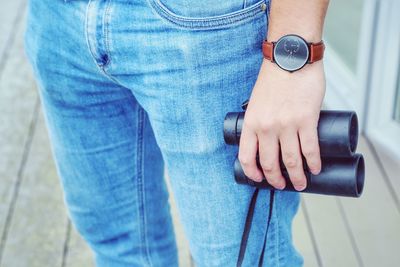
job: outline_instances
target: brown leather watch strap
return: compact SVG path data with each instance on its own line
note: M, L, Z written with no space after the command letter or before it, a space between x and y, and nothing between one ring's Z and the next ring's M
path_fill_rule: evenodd
M274 62L273 56L273 52L274 44L273 42L267 42L265 39L262 44L262 50L264 58L265 58L271 61L272 62Z
M309 57L309 63L312 63L322 59L323 57L325 46L323 41L321 40L320 42L316 43L309 43L310 56Z
M321 40L320 42L316 43L308 43L308 45L310 53L308 63L313 63L317 61L322 59L323 57L325 46L323 41ZM269 42L265 40L264 40L262 44L262 50L264 58L268 59L272 62L274 62L273 54L274 46L274 42Z

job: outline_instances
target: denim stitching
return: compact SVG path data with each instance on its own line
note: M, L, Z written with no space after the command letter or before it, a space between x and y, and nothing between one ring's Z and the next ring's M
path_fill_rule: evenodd
M232 18L239 17L243 15L245 15L256 9L261 10L259 9L260 5L265 1L263 0L262 0L258 2L251 8L247 10L240 10L235 12L231 14L223 15L214 17L194 18L185 17L173 14L158 0L154 0L158 3L158 7L159 7L165 12L175 19L178 20L190 22L207 22L205 23L212 22L216 22L216 23L220 22L224 23L224 20L228 18Z
M162 12L166 19L180 26L192 28L196 27L200 27L204 28L216 26L222 26L237 22L243 19L243 20L256 14L260 12L259 5L257 5L243 13L238 13L234 15L224 16L226 17L220 17L213 19L214 18L206 19L197 19L183 18L172 15L169 11L165 10L161 5L156 7Z
M104 43L107 56L107 61L102 65L103 67L109 64L111 60L111 58L109 46L109 37L110 29L109 31L110 25L111 6L111 0L108 0L106 3L105 11L103 19L104 31L103 29L104 39Z
M87 45L89 49L89 51L96 65L97 67L98 65L98 63L96 59L96 53L95 53L91 44L92 43L89 36L89 23L90 9L92 4L92 0L89 0L88 4L87 5L86 11L85 26L85 37Z
M153 266L151 262L149 248L146 236L146 225L145 202L145 194L143 178L143 148L144 114L142 109L138 105L138 136L137 141L138 139L137 158L137 169L138 201L139 208L140 226L140 232L141 243L144 244L144 251L145 257L149 265Z
M93 49L90 39L89 34L89 17L90 9L92 5L92 0L89 0L87 5L85 23L85 35L86 43L90 53L93 60L93 61L101 74L106 78L115 83L125 88L127 88L124 86L114 78L106 72L105 67L104 69L104 64L100 64L97 60L97 54Z
M176 15L172 13L158 0L148 0L148 1L155 11L162 17L172 23L183 28L192 29L215 29L234 25L247 19L257 15L259 13L266 13L261 8L261 4L265 3L269 6L269 1L262 0L258 2L253 6L248 9L235 12L232 14L223 15L215 17L193 18L189 18Z
M90 29L89 22L91 14L91 9L93 1L91 0L89 0L87 6L86 10L85 27L85 35L86 43L92 58L96 66L101 70L101 68L104 64L100 62L98 62L98 60L100 57L92 43L96 42L92 40L92 38L89 33Z

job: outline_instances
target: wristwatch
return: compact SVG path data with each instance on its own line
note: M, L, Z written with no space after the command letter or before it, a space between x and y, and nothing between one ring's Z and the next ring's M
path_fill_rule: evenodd
M323 41L316 43L310 43L306 42L303 38L297 35L293 34L289 34L281 37L278 41L274 42L269 42L266 40L263 41L262 46L263 57L277 64L281 68L287 71L292 72L299 70L307 64L310 64L317 61L322 59L323 57L325 46Z

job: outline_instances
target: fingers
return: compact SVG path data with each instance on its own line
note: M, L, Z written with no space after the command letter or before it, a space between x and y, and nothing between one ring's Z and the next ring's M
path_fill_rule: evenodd
M271 132L271 133L264 132L258 135L259 147L259 156L260 164L262 168L264 175L269 183L273 186L278 189L283 189L286 185L285 179L282 175L280 168L279 161L279 156L280 150L279 145L279 141L277 136Z
M306 188L307 182L306 177L304 173L299 141L296 127L291 127L285 129L280 136L280 141L282 157L283 162L288 172L291 181L296 190L300 191Z
M239 153L238 158L246 176L257 182L261 182L264 176L270 185L278 189L283 189L286 185L286 181L282 174L280 167L279 158L280 154L292 184L296 190L301 191L305 189L307 185L307 181L303 165L303 154L311 173L317 175L321 169L321 160L318 140L317 123L318 120L310 120L308 116L306 120L301 120L301 123L297 122L285 123L286 120L276 124L268 123L271 125L258 125L258 132L247 126L245 120L242 130L239 147ZM256 159L258 153L261 169L257 166Z
M253 180L257 182L261 182L263 177L262 173L257 166L256 161L256 156L258 148L258 142L256 134L243 124L240 140L238 159L246 176Z
M316 125L306 125L299 129L299 135L302 153L306 159L307 165L312 173L316 176L321 170L321 163L320 150L318 140L318 134Z

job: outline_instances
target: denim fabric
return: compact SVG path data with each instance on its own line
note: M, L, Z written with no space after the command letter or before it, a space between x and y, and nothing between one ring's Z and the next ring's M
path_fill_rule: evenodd
M237 0L225 1L203 0L69 0L31 0L25 38L26 51L36 77L54 158L64 192L64 200L73 224L93 250L97 266L178 266L177 252L164 173L166 167L191 253L197 266L235 266L249 202L255 188L236 184L233 177L233 163L239 147L225 145L223 138L223 120L227 112L240 110L240 104L249 97L256 80L262 60L261 44L266 35L269 3L264 0ZM264 260L264 266L301 266L304 260L292 244L291 225L299 205L299 193L277 191ZM243 266L256 266L266 232L270 191L266 189L260 191Z

